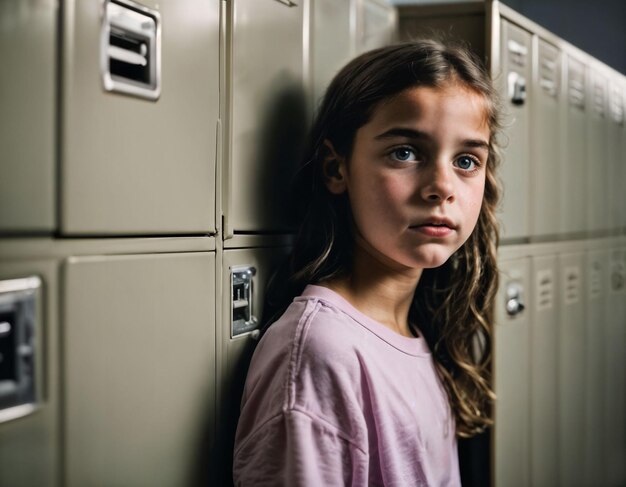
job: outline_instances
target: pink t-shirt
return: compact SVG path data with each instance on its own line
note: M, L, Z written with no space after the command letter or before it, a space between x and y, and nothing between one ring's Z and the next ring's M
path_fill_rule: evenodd
M256 349L248 372L236 437L234 457L234 480L236 486L455 486L461 486L454 423L447 398L435 371L432 357L424 339L404 337L362 314L338 294L324 287L310 285L290 306L282 317L270 327Z

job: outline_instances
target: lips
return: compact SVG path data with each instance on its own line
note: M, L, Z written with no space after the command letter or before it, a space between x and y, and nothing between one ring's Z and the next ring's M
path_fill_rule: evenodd
M412 228L429 227L439 228L437 227L447 228L453 230L456 228L452 221L446 218L430 218L416 224L410 226Z
M445 237L451 234L455 229L455 227L451 220L444 218L431 218L419 223L415 225L411 225L410 229L416 232L429 237Z

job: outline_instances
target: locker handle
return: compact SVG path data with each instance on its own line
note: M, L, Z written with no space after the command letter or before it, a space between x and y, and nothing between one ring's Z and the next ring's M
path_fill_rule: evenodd
M518 73L513 71L508 74L508 93L510 101L514 105L520 106L525 104L526 98L526 82L525 78Z
M274 0L276 1L287 6L288 7L296 7L297 5L297 3L291 0Z

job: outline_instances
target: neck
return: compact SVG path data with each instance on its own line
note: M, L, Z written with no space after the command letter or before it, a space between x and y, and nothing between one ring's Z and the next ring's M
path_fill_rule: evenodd
M405 268L389 261L370 249L365 249L356 244L351 275L321 283L339 294L361 312L404 336L414 336L410 329L408 318L410 308L416 288L423 269Z

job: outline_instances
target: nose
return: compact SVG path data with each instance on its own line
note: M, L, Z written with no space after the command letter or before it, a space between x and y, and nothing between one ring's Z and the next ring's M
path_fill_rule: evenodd
M437 161L431 165L423 174L424 178L420 192L423 199L429 202L435 203L450 202L454 201L455 197L454 190L454 169L448 164Z

